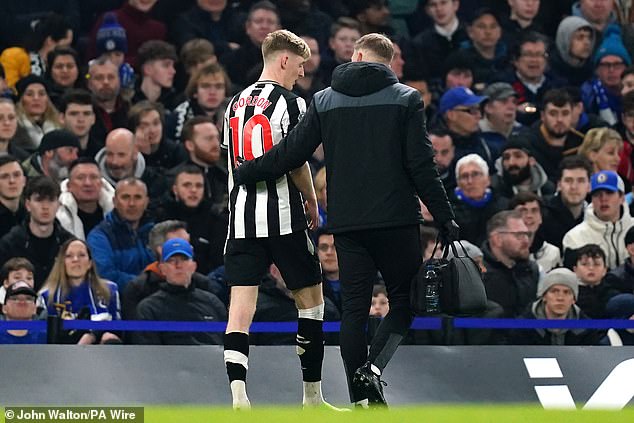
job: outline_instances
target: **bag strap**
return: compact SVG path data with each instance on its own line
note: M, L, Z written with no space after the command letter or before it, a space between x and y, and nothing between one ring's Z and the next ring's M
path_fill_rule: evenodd
M434 247L430 258L432 258L434 257L437 250L438 246L440 243L440 236L437 236L436 239Z
M443 251L442 258L447 259L450 248L454 257L465 257L473 260L473 258L468 254L467 250L459 239L455 241L450 243L444 246ZM462 248L464 255L460 256L456 247L456 242ZM432 258L436 251L436 247L437 247L441 238L437 237L436 244L432 253Z

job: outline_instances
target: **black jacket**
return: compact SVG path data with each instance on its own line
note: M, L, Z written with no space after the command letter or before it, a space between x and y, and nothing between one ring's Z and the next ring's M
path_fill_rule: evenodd
M634 294L634 265L632 262L631 258L626 258L625 263L611 270L605 277L602 283L618 293L630 294Z
M592 319L603 319L608 318L606 315L606 305L610 298L619 294L618 290L609 285L603 280L600 284L595 286L585 285L580 285L576 303L579 308Z
M224 304L215 295L197 288L192 282L187 288L166 283L160 283L160 290L143 300L137 307L137 315L140 320L158 321L227 322L227 311ZM133 334L133 343L138 344L171 345L220 345L224 342L222 332L138 332Z
M7 235L14 226L18 226L22 224L26 217L27 213L25 208L21 203L15 213L14 213L6 207L0 201L0 237Z
M172 194L165 196L162 203L156 211L156 221L162 221L172 219L185 221L191 237L191 244L194 250L199 272L206 274L223 264L224 246L226 238L228 223L226 216L215 213L212 208L212 203L204 198L197 208L189 208L181 201L177 201Z
M165 282L164 278L158 271L157 262L153 262L137 277L126 285L121 296L121 311L123 320L138 320L139 318L136 312L137 305L144 299L150 296L159 290L160 284ZM203 274L197 272L192 275L192 284L197 288L212 293L220 298L223 291L223 288Z
M210 13L203 10L195 3L193 7L176 18L171 26L170 37L179 49L188 41L197 38L202 38L211 42L215 49L215 54L219 57L230 51L229 42L242 43L244 36L244 16L231 6L227 6L222 12L220 19L217 21L213 21Z
M560 195L557 194L545 201L542 209L543 219L542 225L540 226L539 231L545 241L550 243L562 250L562 243L564 235L571 229L583 221L584 217L583 211L579 217L575 219L571 212L563 203Z
M43 285L51 270L60 246L67 240L75 236L63 229L59 223L55 220L53 234L45 239L38 238L34 236L28 226L29 219L26 219L21 225L13 227L10 232L0 239L0 263L4 263L9 259L15 257L26 257L33 265L35 270L34 274L35 290L38 291ZM46 245L45 250L41 250L42 245Z
M144 155L146 166L165 170L170 169L183 163L188 160L188 155L182 143L177 143L167 138L163 137L160 143L157 151L148 155Z
M191 158L166 172L169 186L172 186L177 175L184 166L193 165L199 167L203 173L205 185L205 194L206 200L212 202L214 212L223 215L228 216L228 204L229 200L228 187L228 171L226 166L220 166L220 162L226 163L226 154L225 150L221 150L221 157L218 163L204 167L192 161Z
M246 87L255 82L260 74L263 67L263 62L261 48L249 40L246 40L237 50L230 50L220 57L220 61L225 68L232 82L242 88Z
M488 240L482 245L483 257L483 263L486 269L483 279L488 299L497 303L504 309L504 317L518 317L528 306L532 302L536 299L537 286L539 279L539 269L536 263L532 261L517 261L513 268L509 268L494 257L489 247Z
M454 217L443 186L439 178L433 159L433 151L425 130L425 120L422 100L418 91L399 83L393 72L387 66L377 63L351 62L338 66L333 74L332 87L316 93L306 114L284 140L264 155L239 166L234 174L235 182L241 184L277 178L290 170L298 168L308 160L319 144L323 142L328 186L328 226L331 231L338 232L412 225L422 222L417 195L422 199L438 223L442 224Z
M486 225L489 219L498 212L506 209L508 205L508 199L499 195L494 192L492 197L488 204L480 208L475 207L457 198L454 191L450 196L457 222L460 227L460 237L478 246L482 244L486 239Z
M542 167L546 173L548 177L553 183L557 183L559 164L564 157L577 154L578 149L583 141L583 135L572 128L567 136L563 147L556 147L548 144L542 132L542 125L541 121L537 121L529 128L524 129L516 135L512 136L511 140L515 139L525 143L525 145L531 145L533 156Z
M451 40L438 33L433 26L428 28L413 38L409 46L405 46L404 52L406 61L404 71L408 78L414 79L429 78L442 78L445 71L445 61L450 54L460 48L461 43L469 39L465 27L461 24L452 36Z

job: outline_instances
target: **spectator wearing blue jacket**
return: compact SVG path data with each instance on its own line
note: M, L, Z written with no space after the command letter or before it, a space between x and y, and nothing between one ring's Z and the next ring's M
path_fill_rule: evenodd
M154 261L151 251L147 248L148 236L153 224L145 220L144 216L149 200L145 183L138 179L132 177L121 180L117 184L113 202L114 210L107 214L104 220L89 233L87 241L92 251L97 269L101 276L116 283L121 291L127 283L137 277L149 263Z

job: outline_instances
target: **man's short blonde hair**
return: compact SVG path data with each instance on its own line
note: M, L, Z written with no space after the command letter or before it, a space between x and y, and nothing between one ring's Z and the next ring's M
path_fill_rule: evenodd
M306 61L310 56L310 49L306 42L302 38L287 30L277 30L267 35L262 44L262 54L265 61L274 54L281 51L288 51L301 57Z
M392 41L384 35L376 33L371 33L363 36L357 40L354 46L355 51L363 50L372 54L386 63L390 63L392 61L394 54L394 49Z

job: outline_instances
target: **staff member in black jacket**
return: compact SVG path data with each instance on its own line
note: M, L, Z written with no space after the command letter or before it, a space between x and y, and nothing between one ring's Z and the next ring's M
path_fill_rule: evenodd
M328 201L328 229L334 234L340 269L342 303L341 350L352 401L360 406L385 405L380 376L409 327L413 316L409 306L410 283L421 263L422 257L418 228L421 218L417 195L425 202L445 239L457 239L458 229L452 210L434 164L433 151L426 133L423 104L419 92L400 83L389 67L394 52L392 43L385 36L372 33L356 41L352 62L337 67L333 73L332 86L316 94L305 116L283 141L263 156L242 164L233 175L235 183L244 184L264 180L274 180L290 170L298 168L308 159L319 144L323 143L327 173ZM382 273L389 293L390 311L378 329L368 353L364 334L371 302L373 283L377 270Z

